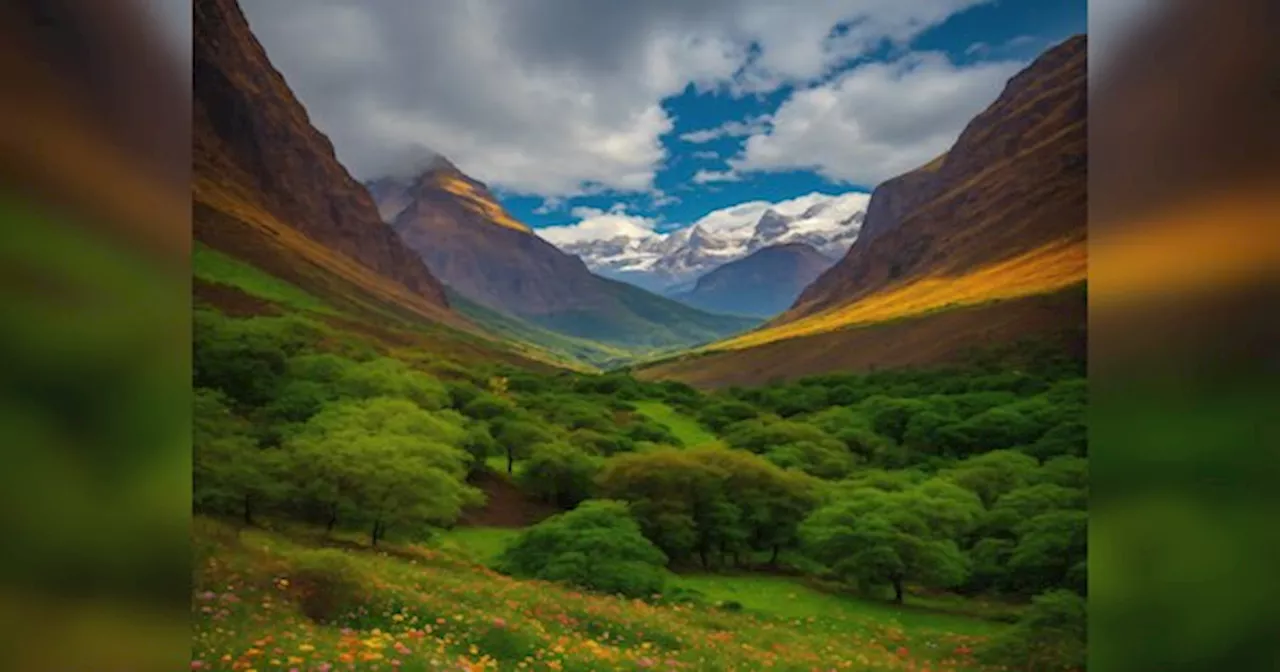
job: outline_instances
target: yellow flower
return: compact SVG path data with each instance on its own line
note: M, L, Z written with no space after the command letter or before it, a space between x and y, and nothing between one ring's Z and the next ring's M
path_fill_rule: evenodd
M307 652L311 652L315 650L315 646L308 644L303 644L298 647L299 651L306 653Z
M400 622L404 620L405 618L403 614L396 614L392 616L392 620L396 622Z

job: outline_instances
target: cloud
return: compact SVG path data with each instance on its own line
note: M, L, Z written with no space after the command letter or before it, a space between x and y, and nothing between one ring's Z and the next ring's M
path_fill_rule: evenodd
M658 0L624 3L577 0L522 2L439 0L324 0L287 4L274 0L240 0L252 28L317 125L332 139L341 161L361 179L377 177L394 168L396 149L412 144L438 151L476 178L514 193L565 197L584 193L592 186L624 192L646 192L669 157L661 140L674 126L661 101L693 86L700 90L768 91L784 84L803 85L890 41L900 45L956 13L986 0L807 0L803 11L778 0Z
M1026 65L1022 62L1007 61L983 62L963 67L952 64L943 53L911 53L892 63L872 63L856 67L819 86L798 90L783 102L773 116L772 130L747 137L740 155L729 160L730 167L739 172L811 169L834 181L870 186L925 164L949 148L969 120L995 100L1009 78Z
M739 137L752 135L766 131L770 120L770 115L760 115L744 121L730 120L714 128L702 129L685 133L679 136L681 140L695 144L703 144L724 137Z
M589 241L614 239L621 236L638 239L659 236L654 230L658 223L656 219L630 214L624 204L616 204L607 211L589 207L576 207L571 210L571 215L580 221L574 224L546 227L535 230L541 237L555 245L560 246Z
M719 158L719 154L715 151L711 150L700 150L692 152L692 156L697 159L711 160Z
M816 192L777 202L754 200L715 210L690 223L662 225L663 232L657 232L658 222L654 219L628 214L625 204L615 204L608 211L590 207L575 207L570 213L580 221L574 224L537 229L537 233L553 244L560 246L593 241L613 239L622 236L634 239L661 239L676 231L693 226L710 233L725 233L754 227L767 211L773 210L790 217L796 217L819 205L825 205L841 219L866 208L870 194L856 190L835 195Z
M714 171L703 169L699 169L692 178L693 182L699 184L705 184L717 182L736 182L742 179L740 175L732 169L724 171Z

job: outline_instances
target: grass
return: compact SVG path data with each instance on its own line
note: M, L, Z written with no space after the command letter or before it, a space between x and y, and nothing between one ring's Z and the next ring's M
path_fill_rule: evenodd
M546 582L513 580L444 548L385 543L376 551L345 541L325 543L317 530L287 534L256 529L240 529L199 516L192 527L195 557L192 610L194 670L401 670L518 670L574 672L601 670L772 670L798 672L816 669L980 671L970 652L985 639L963 620L928 622L882 620L884 614L831 597L781 601L793 588L771 581L741 583L734 595L760 603L773 600L788 616L752 611L736 613L706 605L669 605L590 594ZM492 534L482 531L461 537L483 546L493 542ZM726 591L735 585L718 576L707 588Z
M487 566L492 566L509 542L513 540L522 531L517 528L475 527L459 527L439 535L438 542L440 548L466 555Z
M337 316L338 312L320 299L296 286L263 271L255 267L196 242L193 246L192 257L192 269L195 277L207 282L232 286L250 295L292 308Z
M900 606L887 602L837 595L820 591L805 584L796 577L760 575L690 574L677 576L676 586L699 591L712 601L734 601L751 611L785 619L805 619L816 616L827 617L840 616L894 625L915 632L929 631L958 633L979 636L991 635L1004 626L990 621L927 609L923 604ZM906 602L911 603L914 598L908 597Z
M656 401L639 401L633 403L638 412L665 426L688 447L693 447L717 441L717 437L705 429L694 419L677 411L664 403Z

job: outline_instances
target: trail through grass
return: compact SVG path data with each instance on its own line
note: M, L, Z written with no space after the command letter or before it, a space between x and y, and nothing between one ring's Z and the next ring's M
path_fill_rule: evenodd
M694 447L716 441L717 437L709 432L694 419L677 411L664 403L656 401L638 401L633 404L638 412L665 426L683 442L686 447Z

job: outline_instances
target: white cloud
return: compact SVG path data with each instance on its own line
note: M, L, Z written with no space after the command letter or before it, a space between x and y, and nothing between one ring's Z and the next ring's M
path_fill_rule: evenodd
M749 136L740 155L728 162L738 172L812 169L832 180L869 186L925 164L949 148L969 120L995 100L1006 81L1026 64L1012 61L984 62L964 67L953 65L943 53L912 53L892 63L871 63L849 70L829 82L793 93L775 112L771 131Z
M692 85L701 90L767 91L786 83L803 85L890 41L899 45L980 0L805 0L803 11L781 0L658 0L629 3L571 0L520 2L440 0L320 0L304 3L240 0L256 34L319 128L332 138L340 159L361 179L394 172L398 149L415 144L437 150L475 178L516 193L566 197L588 192L591 186L628 192L646 192L668 157L660 138L672 130L672 121L660 102Z
M719 158L719 154L715 151L709 150L699 150L692 153L693 158L707 160Z
M560 246L594 240L607 240L621 236L631 238L646 238L658 235L653 231L657 224L655 219L629 214L623 204L615 204L609 211L588 207L576 207L571 210L571 215L580 221L574 224L540 228L536 230L541 237L555 245Z
M719 182L736 182L742 179L740 175L734 170L717 171L701 169L692 176L692 181L697 184L705 184Z
M722 137L738 137L747 136L764 132L768 129L768 124L770 120L770 115L760 115L744 121L734 120L728 121L716 127L688 132L679 136L681 140L695 144L701 144L715 140Z

